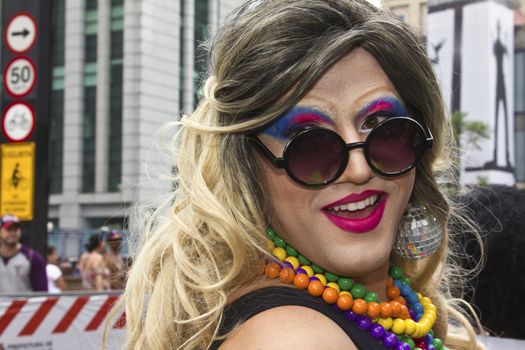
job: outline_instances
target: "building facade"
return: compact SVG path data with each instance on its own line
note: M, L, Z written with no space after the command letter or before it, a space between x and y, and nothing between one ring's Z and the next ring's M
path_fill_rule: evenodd
M207 65L199 59L202 51L199 46L217 27L234 8L241 4L242 0L55 0L53 12L52 96L50 144L51 179L50 187L49 218L55 228L68 229L97 228L103 225L122 227L127 207L151 193L153 189L143 186L148 175L144 168L144 161L152 158L155 133L162 124L178 119L180 111L191 112L197 101L201 77Z
M525 0L502 0L498 2L505 4L514 10L514 53L511 61L513 62L513 77L509 77L513 82L514 92L513 96L514 120L514 127L513 134L514 138L515 162L514 176L517 187L525 188ZM422 33L426 35L428 31L428 2L425 0L382 0L383 8L390 11L398 16L406 22L420 29ZM442 3L453 2L460 3L463 1L457 0L440 0L433 3ZM431 57L435 52L430 53Z
M422 33L426 33L426 29L427 25L426 21L428 9L427 8L427 0L382 0L383 9L391 12L397 16L403 21L407 23L421 31Z

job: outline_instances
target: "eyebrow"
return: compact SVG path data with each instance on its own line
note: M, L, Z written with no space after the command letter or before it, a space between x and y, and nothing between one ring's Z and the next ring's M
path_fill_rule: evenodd
M299 106L295 106L286 113L278 118L265 129L263 133L280 139L287 139L290 129L297 125L305 124L310 122L314 122L333 125L335 124L335 120L327 114L313 107Z
M407 114L407 111L402 102L396 98L391 96L384 96L376 99L370 102L362 108L357 112L357 117L359 118L381 111L386 111L402 116Z
M305 107L297 106L292 108L289 112L284 115L283 114L283 118L290 118L290 124L296 124L314 121L321 122L327 122L332 124L335 123L335 120L327 114L313 107Z

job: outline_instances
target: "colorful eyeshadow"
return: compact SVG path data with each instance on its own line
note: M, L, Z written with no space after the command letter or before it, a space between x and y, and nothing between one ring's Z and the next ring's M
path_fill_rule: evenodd
M395 116L405 116L408 114L406 109L402 103L397 98L388 96L379 98L370 102L357 113L357 117L360 119L369 115L379 112L386 112L390 115Z
M294 132L302 127L309 124L320 125L325 124L334 125L335 121L327 115L311 107L293 107L292 109L269 125L265 130L264 134L286 142Z

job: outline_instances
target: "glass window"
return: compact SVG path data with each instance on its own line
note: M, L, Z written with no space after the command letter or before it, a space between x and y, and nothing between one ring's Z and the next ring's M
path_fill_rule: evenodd
M86 10L96 10L98 5L98 1L96 0L86 0L85 3Z
M86 63L91 62L96 62L97 60L97 36L96 34L94 35L86 35L85 40L85 61Z
M87 0L86 3L85 21L84 25L85 35L84 62L97 62L97 36L98 14L96 0Z
M111 192L120 191L122 170L122 98L122 81L123 69L122 64L111 65L110 101L109 130L108 181L108 190Z
M52 42L51 46L52 54L52 66L64 66L64 55L65 33L65 0L55 0L53 4L52 25Z
M208 23L209 25L208 17L209 13L208 0L195 0L195 10L194 43L194 72L193 76L194 84L194 108L202 96L202 86L206 73L206 52L201 45L208 39Z
M95 136L96 128L96 86L84 87L84 108L83 123L82 127L83 131L82 158L82 192L94 192L95 188L95 158L96 140Z
M124 14L124 10L123 1L118 1L112 0L111 3L111 29L112 31L117 30L123 30L124 20L123 22Z
M50 193L54 194L62 192L63 172L63 119L64 115L63 111L64 99L64 91L62 89L52 91L51 98L51 111L50 134Z
M117 31L112 31L111 34L111 43L110 56L112 61L115 60L121 62L123 58L123 33L122 29Z
M111 66L110 70L109 123L109 143L108 166L108 191L113 192L117 192L121 190L122 165L122 126L123 90L123 18L124 14L123 9L123 1L118 1L112 0L111 5L111 46L110 50Z
M58 67L53 67L52 72L52 90L55 90L64 89L64 69L63 65Z
M50 193L55 194L61 193L63 188L63 145L64 139L63 135L64 121L64 84L65 30L65 0L55 0L53 8L52 19L52 33L51 55L52 73L52 88L50 106L50 128L49 132L50 152L49 156L50 168Z

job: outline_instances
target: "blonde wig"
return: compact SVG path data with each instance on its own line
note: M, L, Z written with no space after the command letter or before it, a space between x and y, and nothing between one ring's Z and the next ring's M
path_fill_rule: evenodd
M301 99L329 67L354 48L363 48L374 56L392 82L411 115L429 128L435 137L434 147L426 153L418 168L411 201L426 204L446 229L450 211L449 203L436 182L434 175L446 157L447 123L441 95L421 38L397 19L380 11L364 0L265 0L248 2L238 10L212 43L210 75L204 86L204 96L194 113L181 119L172 147L175 170L172 177L174 189L165 201L148 207L144 215L138 217L141 225L134 229L140 238L135 242L135 259L124 294L128 332L126 349L206 349L217 332L223 310L235 292L256 279L267 256L264 230L272 209L265 200L264 191L252 148L246 135L274 120ZM445 228L441 249L431 257L419 262L396 261L414 281L415 286L435 300L440 314L436 334L454 349L473 349L477 347L473 329L460 310L450 303L451 297L448 279L448 234ZM464 338L448 331L449 317L453 317Z

